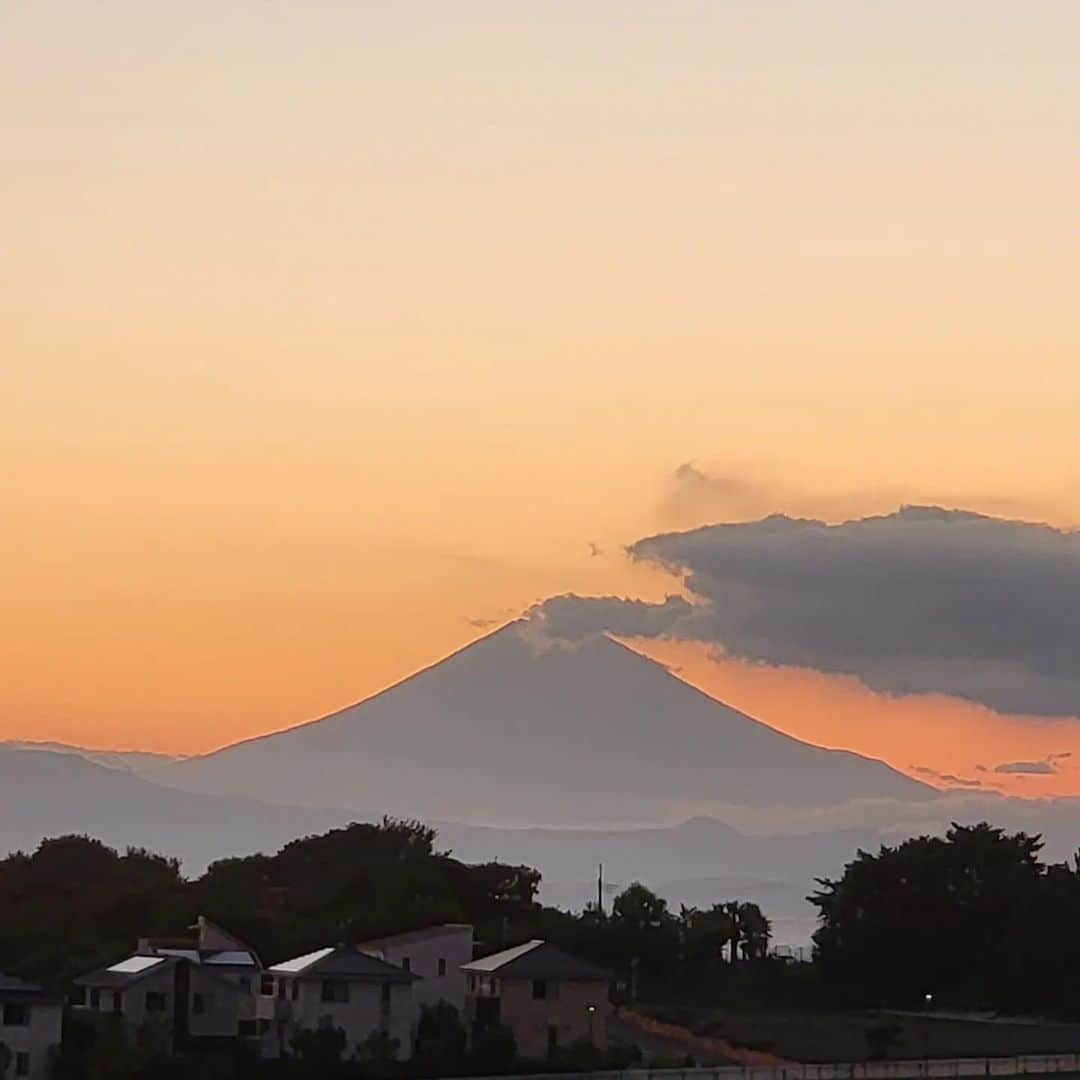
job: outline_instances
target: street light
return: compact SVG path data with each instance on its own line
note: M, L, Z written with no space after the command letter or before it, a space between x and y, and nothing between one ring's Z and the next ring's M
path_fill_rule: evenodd
M588 1037L589 1043L594 1045L594 1033L593 1029L594 1025L594 1017L596 1010L594 1005L591 1004L587 1006L588 1022Z
M924 1073L929 1077L929 1048L930 1026L930 1020L929 1016L924 1016ZM929 992L924 994L924 999L927 1012L932 1008L933 1000L933 994Z

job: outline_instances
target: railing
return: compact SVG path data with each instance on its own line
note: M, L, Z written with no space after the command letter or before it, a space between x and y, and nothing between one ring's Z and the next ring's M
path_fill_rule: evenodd
M966 1058L815 1064L791 1063L773 1066L728 1066L675 1069L634 1069L622 1071L569 1072L506 1078L501 1080L951 1080L955 1078L1039 1076L1057 1074L1080 1074L1080 1054L1049 1054L1006 1057Z

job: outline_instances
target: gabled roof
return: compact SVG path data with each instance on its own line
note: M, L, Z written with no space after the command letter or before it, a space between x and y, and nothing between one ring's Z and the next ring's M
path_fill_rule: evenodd
M418 976L386 961L366 953L360 947L340 945L321 949L270 967L267 972L277 975L289 975L302 978L347 979L358 981L401 983L410 983L417 980Z
M0 1001L31 1002L46 1002L57 1000L39 985L0 972Z
M541 939L536 939L462 966L462 970L471 974L493 974L503 978L546 979L562 979L574 981L611 981L612 975L606 970L576 957Z
M207 963L200 964L197 955L194 960L182 950L176 950L165 954L135 954L110 966L93 971L74 980L74 985L93 988L124 990L149 976L166 970L182 962L189 962L198 965L203 978L209 978L226 989L235 992L241 992L241 987L229 978L226 972L214 969Z
M168 956L136 954L108 967L98 969L74 980L74 984L78 986L113 989L123 989L138 982L147 977L175 966L179 961L177 957Z
M256 969L258 965L257 959L250 951L234 950L211 950L188 947L164 947L152 942L146 952L156 955L172 957L187 960L193 964L241 967Z
M196 936L189 938L166 937L140 939L137 948L138 953L177 957L197 964L211 964L240 967L261 968L261 962L256 952L243 941L200 914L196 923L190 929L196 931Z
M472 924L460 923L448 923L385 936L365 941L358 946L361 950L376 950L457 935L467 932L471 933L473 929Z

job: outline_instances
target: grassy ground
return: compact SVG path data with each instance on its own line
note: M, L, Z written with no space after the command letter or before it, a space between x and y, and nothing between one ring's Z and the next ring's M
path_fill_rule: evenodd
M833 1062L862 1061L871 1056L872 1030L884 1024L895 1024L899 1028L886 1056L891 1059L1012 1056L1020 1054L1061 1053L1080 1053L1080 1024L989 1023L972 1020L894 1016L871 1013L822 1011L803 1009L730 1008L714 1009L672 1006L639 1009L667 1022L680 1024L698 1034L720 1037L735 1045L773 1053L790 1060L805 1062Z

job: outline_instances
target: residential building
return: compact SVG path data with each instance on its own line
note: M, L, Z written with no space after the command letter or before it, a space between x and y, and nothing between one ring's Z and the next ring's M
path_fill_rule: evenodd
M242 942L200 916L193 939L140 939L135 955L76 979L77 994L74 1003L77 1007L122 1016L133 1033L156 1028L172 1048L182 1049L197 1040L214 1040L256 1035L256 1003L261 965L257 954Z
M443 924L367 941L358 945L361 950L404 969L419 977L413 988L413 1001L418 1015L420 1008L445 1001L463 1013L466 999L466 976L462 968L473 959L474 943L473 927L468 924Z
M321 949L270 967L264 974L258 1016L272 1025L260 1044L266 1057L288 1052L293 1039L303 1031L337 1027L345 1033L345 1058L356 1056L357 1046L379 1031L399 1041L399 1056L406 1057L411 1053L416 1010L412 994L418 976L354 946L341 945Z
M40 986L0 973L0 1075L33 1080L45 1080L50 1074L51 1058L61 1042L63 1007L61 999L47 994Z
M609 993L611 974L544 941L537 939L465 965L467 1004L466 1015L473 1031L485 1025L504 1024L513 1030L519 1056L536 1059L554 1057L560 1049L578 1041L588 1041L599 1048L607 1047L607 1023L610 1012Z

